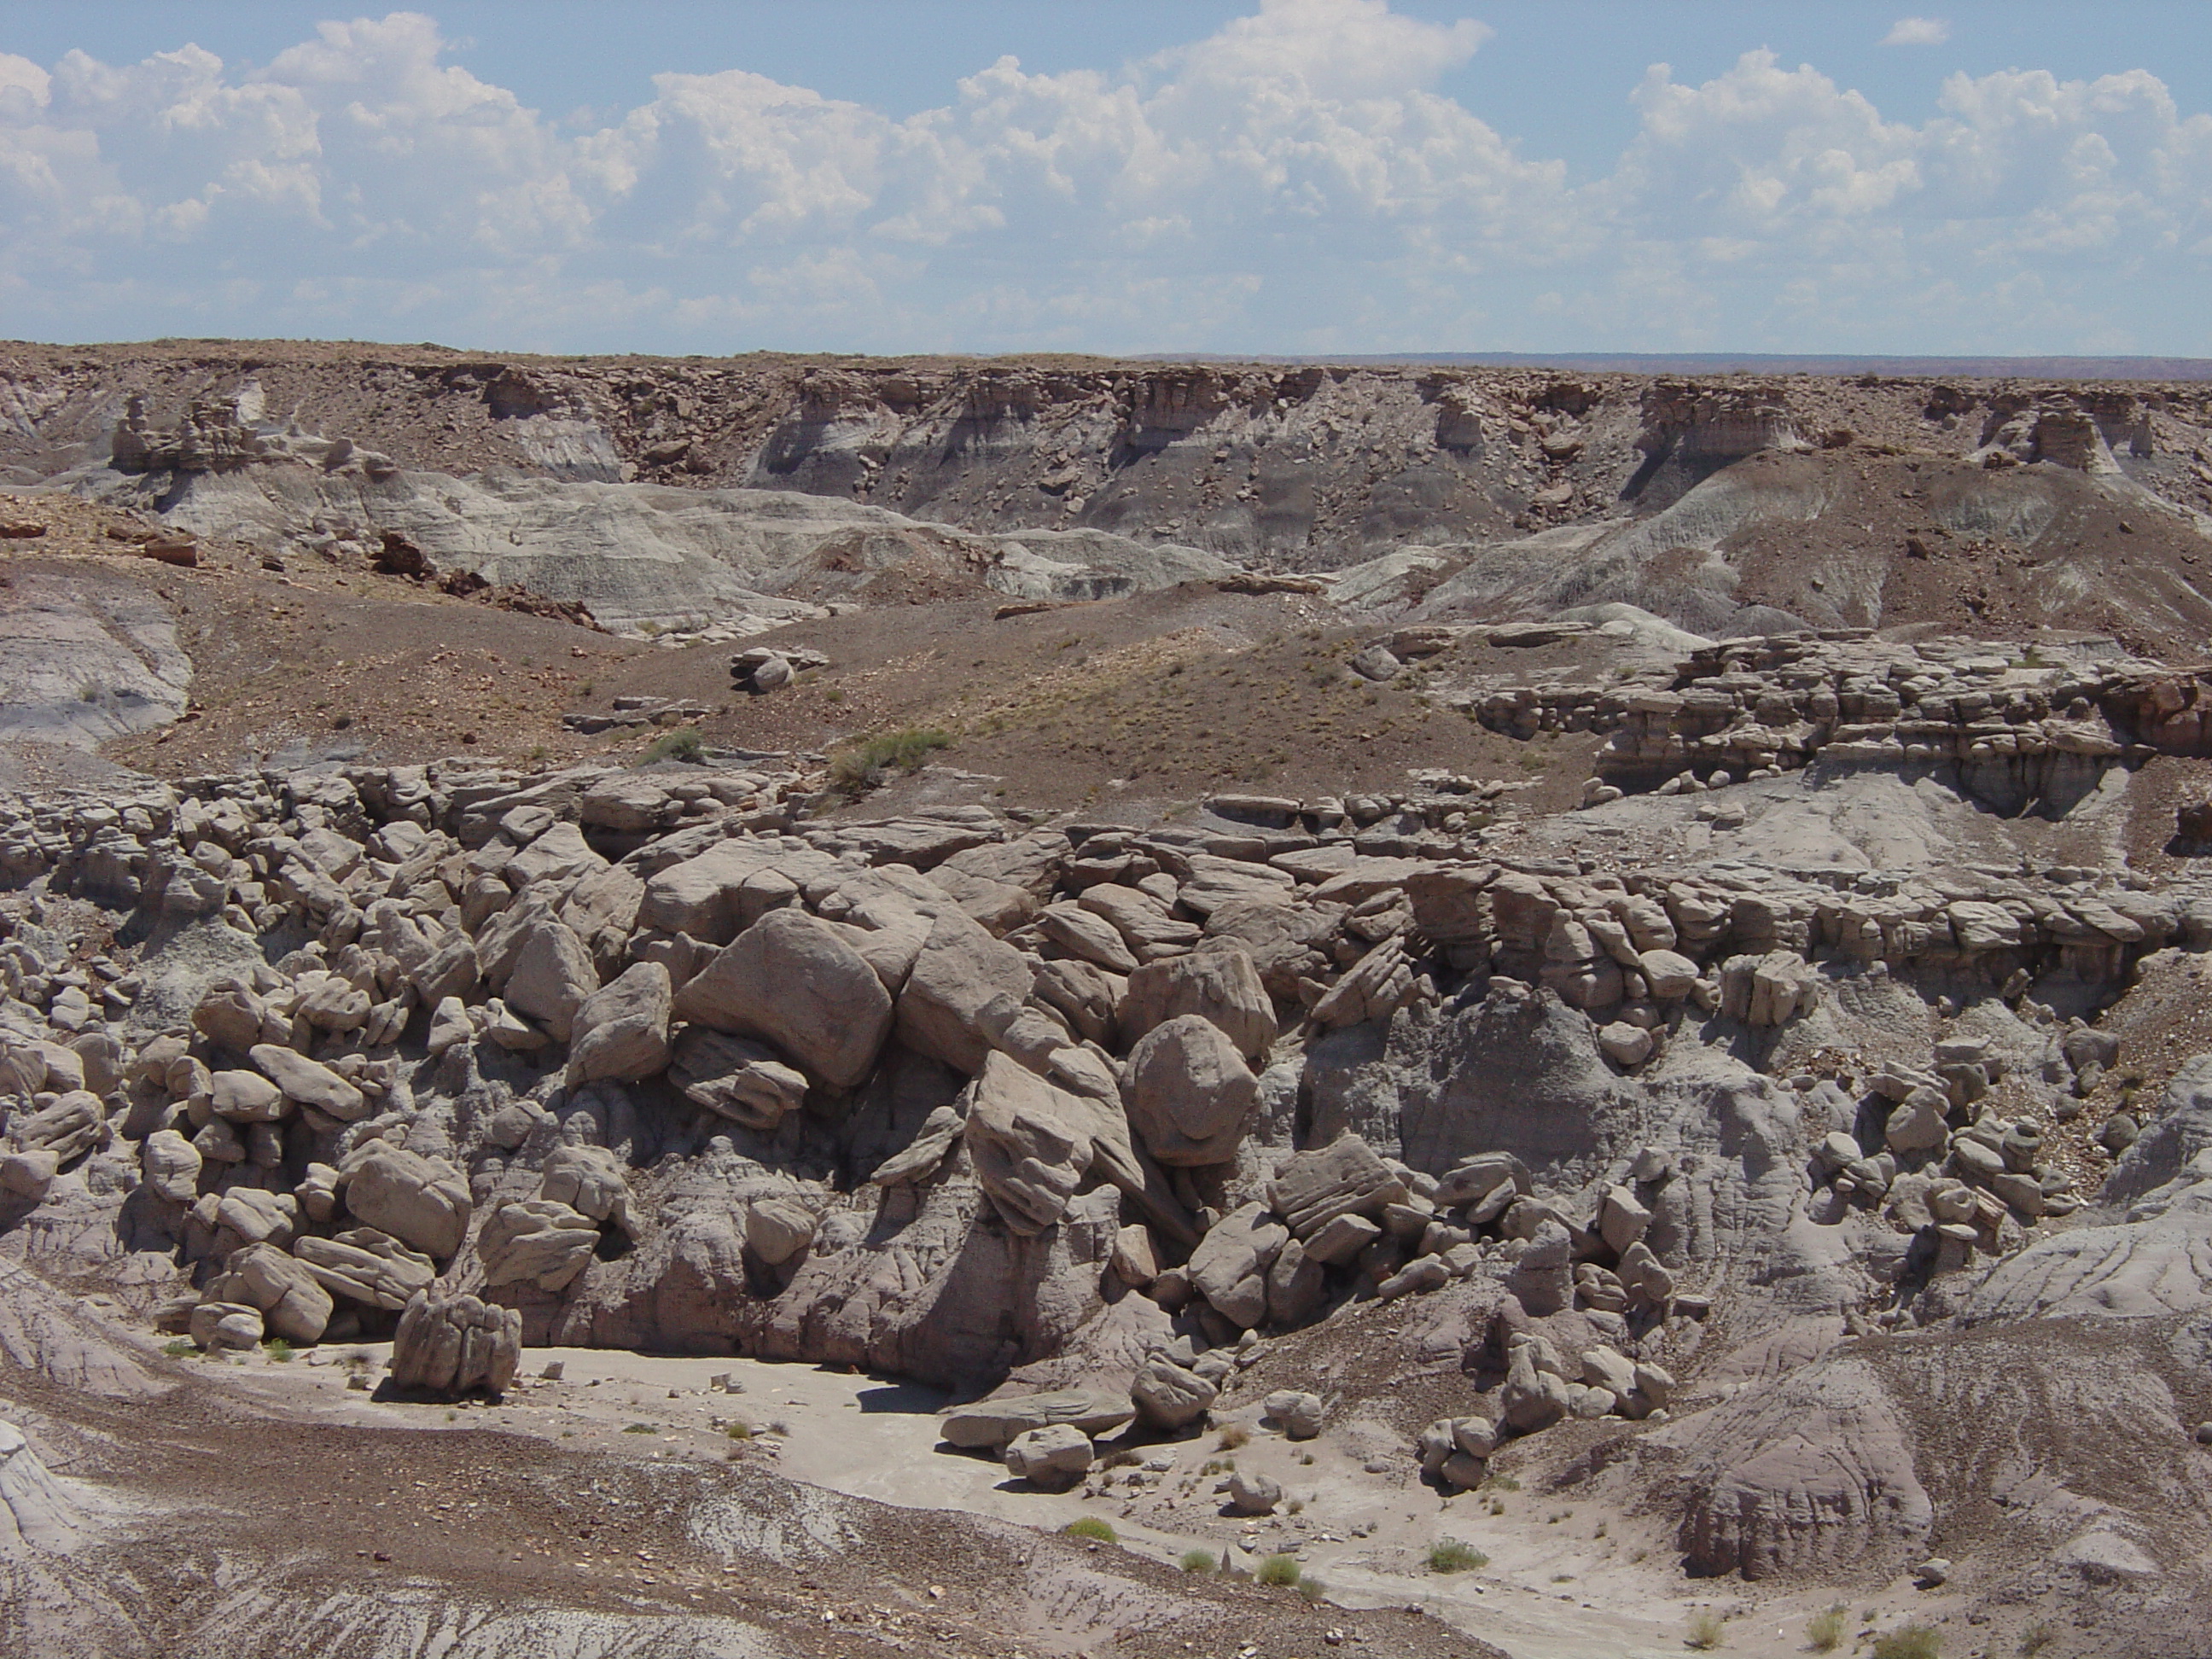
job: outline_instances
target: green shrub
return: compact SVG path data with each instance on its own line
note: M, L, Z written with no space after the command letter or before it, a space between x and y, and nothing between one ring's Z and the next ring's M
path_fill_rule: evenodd
M173 1358L179 1358L191 1356L197 1352L197 1345L188 1339L179 1338L164 1345L161 1351L165 1355Z
M1325 1582L1310 1573L1302 1573L1296 1585L1299 1594L1309 1601L1317 1601L1325 1598L1327 1589Z
M1688 1646L1698 1650L1710 1650L1721 1647L1724 1642L1724 1617L1719 1613L1711 1609L1700 1609L1690 1614L1686 1642Z
M667 733L652 744L641 758L640 765L669 760L697 764L702 758L703 741L696 728L684 727Z
M951 733L938 727L908 727L872 736L846 746L834 753L830 763L830 787L849 797L855 797L886 781L893 770L908 772L919 769L932 752L952 744Z
M1278 1554L1267 1558L1257 1570L1256 1577L1261 1583L1278 1587L1295 1586L1303 1576L1301 1567L1295 1557L1286 1554Z
M271 1337L264 1342L264 1352L270 1359L279 1363L289 1363L294 1356L295 1349L288 1340L281 1337Z
M626 1425L621 1432L627 1434L653 1434L659 1432L658 1426L650 1423L636 1422Z
M1932 1626L1914 1621L1876 1636L1872 1649L1873 1659L1940 1659L1940 1635Z
M2017 1651L2021 1659L2034 1659L2057 1638L2057 1632L2048 1623L2039 1623L2022 1632L2017 1645Z
M1195 1548L1185 1553L1180 1559L1180 1567L1185 1573L1210 1574L1214 1571L1217 1563L1212 1552L1205 1548Z
M732 1421L727 1425L726 1431L727 1437L733 1441L748 1441L753 1437L754 1431L750 1425L743 1421Z
M1093 1516L1086 1516L1069 1523L1063 1530L1067 1535L1108 1543L1116 1542L1117 1534L1114 1528L1105 1520Z
M1808 1644L1814 1651L1826 1653L1832 1651L1839 1645L1849 1630L1849 1613L1843 1603L1837 1603L1812 1617L1808 1625Z
M1460 1540L1444 1539L1432 1545L1427 1557L1427 1565L1431 1573L1449 1574L1481 1569L1488 1565L1490 1559L1484 1553Z

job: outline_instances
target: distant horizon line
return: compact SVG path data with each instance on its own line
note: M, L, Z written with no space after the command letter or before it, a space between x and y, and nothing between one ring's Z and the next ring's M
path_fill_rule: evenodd
M1723 374L1735 373L1836 377L1871 374L1918 377L1945 374L1977 379L2030 378L2212 381L2212 358L2154 355L1970 354L1938 355L1761 352L1447 351L1350 352L1331 354L1204 351L1107 351L1035 348L1001 351L945 349L898 352L766 348L718 352L626 350L560 351L329 337L164 336L135 340L76 341L3 340L0 345L69 351L182 346L272 347L289 345L435 351L465 356L566 358L658 358L673 361L772 357L897 361L933 358L988 362L1028 358L1070 358L1129 362L1502 368L1547 368L1585 373Z
M1364 353L1327 356L1182 353L1169 355L1164 361L1321 362L1560 368L1588 372L1719 374L1735 372L1837 376L1874 373L1918 376L1948 374L1973 378L2051 377L2072 379L2212 380L2212 358L2154 356L1830 354L1737 352L1498 352Z

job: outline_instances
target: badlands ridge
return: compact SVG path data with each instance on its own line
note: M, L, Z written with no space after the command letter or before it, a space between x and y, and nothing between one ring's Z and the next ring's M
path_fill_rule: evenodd
M1534 370L1094 362L480 359L436 349L167 343L0 351L0 1649L41 1653L628 1654L1614 1655L1683 1650L2189 1655L2212 1602L2212 704L2209 394L2192 385L1554 375Z

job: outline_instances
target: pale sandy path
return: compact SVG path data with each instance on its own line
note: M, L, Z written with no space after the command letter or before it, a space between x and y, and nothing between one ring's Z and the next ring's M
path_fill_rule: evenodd
M590 1449L682 1461L727 1457L735 1421L777 1449L776 1468L793 1479L901 1507L958 1510L1039 1528L1057 1528L1086 1515L1109 1519L1124 1547L1171 1562L1197 1546L1217 1553L1249 1535L1247 1527L1227 1516L1186 1531L1148 1526L1136 1503L1036 1492L1012 1482L995 1461L939 1449L934 1416L946 1397L915 1384L797 1363L648 1356L608 1349L526 1349L517 1389L498 1406L444 1407L384 1403L345 1386L344 1356L358 1354L380 1376L389 1345L319 1351L319 1364L250 1359L232 1372L246 1389L336 1419L391 1427L397 1419L426 1430L502 1428ZM1734 1584L1692 1584L1630 1559L1644 1531L1593 1506L1509 1498L1507 1515L1493 1517L1467 1496L1448 1504L1364 1475L1322 1441L1300 1449L1264 1434L1237 1452L1240 1466L1261 1468L1304 1497L1318 1530L1300 1540L1298 1559L1328 1583L1329 1599L1351 1607L1417 1606L1524 1659L1666 1659L1689 1652L1684 1638L1692 1610L1713 1606L1729 1611L1724 1653L1764 1659L1804 1653L1806 1618L1833 1597L1806 1595L1751 1603ZM1903 1584L1851 1597L1851 1610L1875 1609L1877 1629L1943 1608ZM1429 1545L1441 1536L1466 1540L1492 1558L1478 1571L1441 1577L1420 1567ZM1176 1457L1170 1480L1213 1455L1212 1441L1193 1439L1153 1449ZM709 1386L719 1376L736 1382L738 1394ZM542 1380L549 1363L562 1368L559 1382ZM1349 1536L1355 1523L1372 1526L1368 1537Z

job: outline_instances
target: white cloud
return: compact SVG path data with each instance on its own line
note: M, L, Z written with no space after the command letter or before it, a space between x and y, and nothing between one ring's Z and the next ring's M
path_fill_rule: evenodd
M1006 58L960 81L944 105L903 119L741 70L660 75L647 102L596 123L549 119L453 63L436 22L416 13L329 23L252 72L191 46L118 67L75 52L48 67L0 54L0 283L15 329L61 337L300 331L558 349L1174 349L1290 350L1719 345L1808 349L2039 350L2134 338L2147 350L2212 350L2212 319L2173 296L2204 291L2212 118L2184 112L2148 71L2070 82L2040 70L1950 78L1931 119L1901 123L1821 70L1755 52L1697 85L1656 65L1632 93L1638 130L1607 175L1580 185L1435 88L1489 31L1398 15L1382 0L1268 0L1209 37L1123 70L1033 73Z
M1942 19L1917 16L1907 16L1898 20L1880 43L1884 46L1938 46L1948 43L1951 32L1949 22Z

